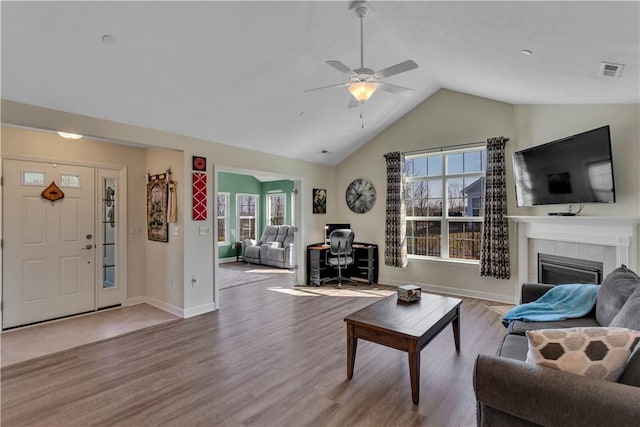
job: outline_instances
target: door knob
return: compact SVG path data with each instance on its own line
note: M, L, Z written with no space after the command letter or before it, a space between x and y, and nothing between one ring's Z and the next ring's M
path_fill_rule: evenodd
M86 250L84 249L89 250L93 248L93 245L92 244L88 244L84 247L80 249Z

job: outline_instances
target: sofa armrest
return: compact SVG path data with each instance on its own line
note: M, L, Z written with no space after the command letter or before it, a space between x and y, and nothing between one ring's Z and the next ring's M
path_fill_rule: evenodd
M546 293L549 290L557 285L546 284L532 283L524 283L521 288L521 304L532 302L536 300Z
M255 246L259 243L254 239L244 239L242 245L243 243L243 247L246 247Z
M640 417L640 388L577 375L516 360L495 356L479 355L475 361L473 385L478 402L502 412L539 425L552 426L636 425Z

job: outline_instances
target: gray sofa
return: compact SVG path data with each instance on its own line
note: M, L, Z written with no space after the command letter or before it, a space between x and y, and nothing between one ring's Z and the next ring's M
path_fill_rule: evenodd
M473 383L477 401L477 422L479 426L632 426L640 425L640 344L636 345L620 378L615 382L595 379L525 362L528 348L527 330L600 326L614 326L640 330L640 278L622 265L607 277L599 289L596 307L586 317L554 322L528 322L516 320L509 324L506 335L496 355L479 355L475 363ZM554 286L553 285L523 284L521 303L533 302Z
M293 268L294 232L293 227L286 225L280 226L266 226L259 240L245 239L243 242L243 261L251 263L265 265L282 268Z

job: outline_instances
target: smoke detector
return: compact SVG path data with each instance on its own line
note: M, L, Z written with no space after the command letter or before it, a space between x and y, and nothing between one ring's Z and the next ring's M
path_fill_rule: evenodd
M620 77L624 64L620 64L607 62L601 62L599 73L600 76L611 77Z

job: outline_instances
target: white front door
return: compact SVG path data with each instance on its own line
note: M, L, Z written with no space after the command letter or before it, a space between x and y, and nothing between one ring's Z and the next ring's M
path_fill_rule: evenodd
M89 167L13 160L5 160L3 167L4 184L3 219L3 328L7 328L94 310L95 306L95 170ZM54 202L44 199L40 193L53 182L64 192L64 198Z

